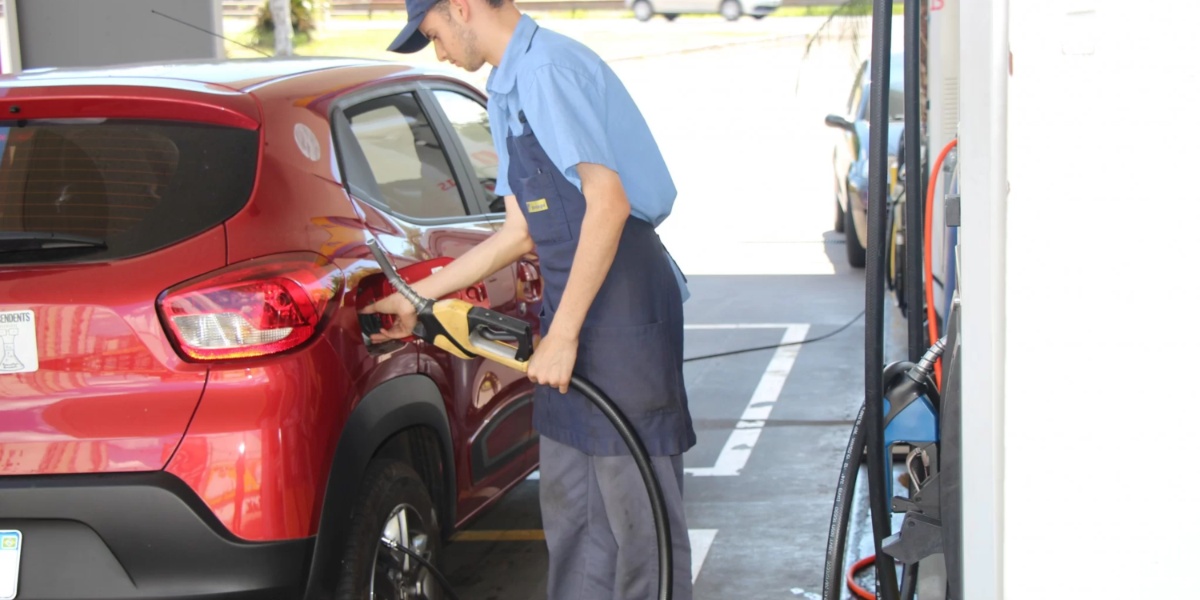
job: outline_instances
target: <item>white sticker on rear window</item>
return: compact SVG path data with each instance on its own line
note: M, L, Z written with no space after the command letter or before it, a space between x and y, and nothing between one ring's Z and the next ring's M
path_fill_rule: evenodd
M3 353L0 357L0 374L32 372L38 370L38 360L34 314L32 310L0 312L0 349Z
M315 162L321 159L321 150L319 142L313 131L306 125L302 123L297 123L294 128L294 134L295 140L302 154L306 157Z

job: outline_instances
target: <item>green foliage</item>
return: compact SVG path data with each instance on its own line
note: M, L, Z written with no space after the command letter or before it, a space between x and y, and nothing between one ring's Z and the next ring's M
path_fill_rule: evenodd
M841 22L845 24L843 28L856 47L859 38L866 36L870 26L870 17L873 13L874 2L870 0L843 0L840 4L828 6L819 6L809 7L809 15L828 16L811 38L805 48L805 56L811 53L813 47L822 40L830 36L835 27L835 23ZM892 14L897 15L903 14L904 0L893 0Z

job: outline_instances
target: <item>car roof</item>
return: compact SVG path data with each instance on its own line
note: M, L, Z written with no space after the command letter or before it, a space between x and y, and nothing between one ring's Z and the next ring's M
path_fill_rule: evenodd
M22 110L26 118L62 117L64 111L75 116L130 116L146 112L146 106L175 107L157 109L154 114L187 115L187 120L251 127L245 118L257 123L262 117L256 103L275 99L296 99L298 90L314 110L345 93L382 81L418 78L459 79L440 70L412 67L391 61L354 58L290 57L286 58L181 61L120 65L105 67L33 69L20 74L0 76L0 104L12 103L8 110ZM180 107L192 106L195 110L180 112ZM113 102L94 102L99 98ZM96 115L83 115L94 110ZM205 110L209 116L199 116Z
M280 58L176 61L95 67L32 69L16 75L0 76L0 87L24 87L102 85L133 85L195 91L217 87L244 92L265 90L274 83L297 78L311 78L316 85L336 70L338 82L350 88L378 79L381 72L419 77L423 75L445 76L441 71L410 67L399 63L373 59L321 57L290 57ZM361 72L361 78L356 80L352 74L356 71Z

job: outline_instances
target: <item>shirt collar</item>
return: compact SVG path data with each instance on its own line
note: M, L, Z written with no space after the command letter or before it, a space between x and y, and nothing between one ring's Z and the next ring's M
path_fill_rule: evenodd
M500 63L492 71L488 78L487 87L488 92L494 94L502 94L510 92L515 85L520 59L527 53L534 34L538 26L528 15L522 15L507 46Z

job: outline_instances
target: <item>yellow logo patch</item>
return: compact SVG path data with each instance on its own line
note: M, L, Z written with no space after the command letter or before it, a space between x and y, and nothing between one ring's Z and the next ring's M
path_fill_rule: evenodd
M533 213L548 210L547 202L544 198L533 201L527 202L527 208L528 212Z

